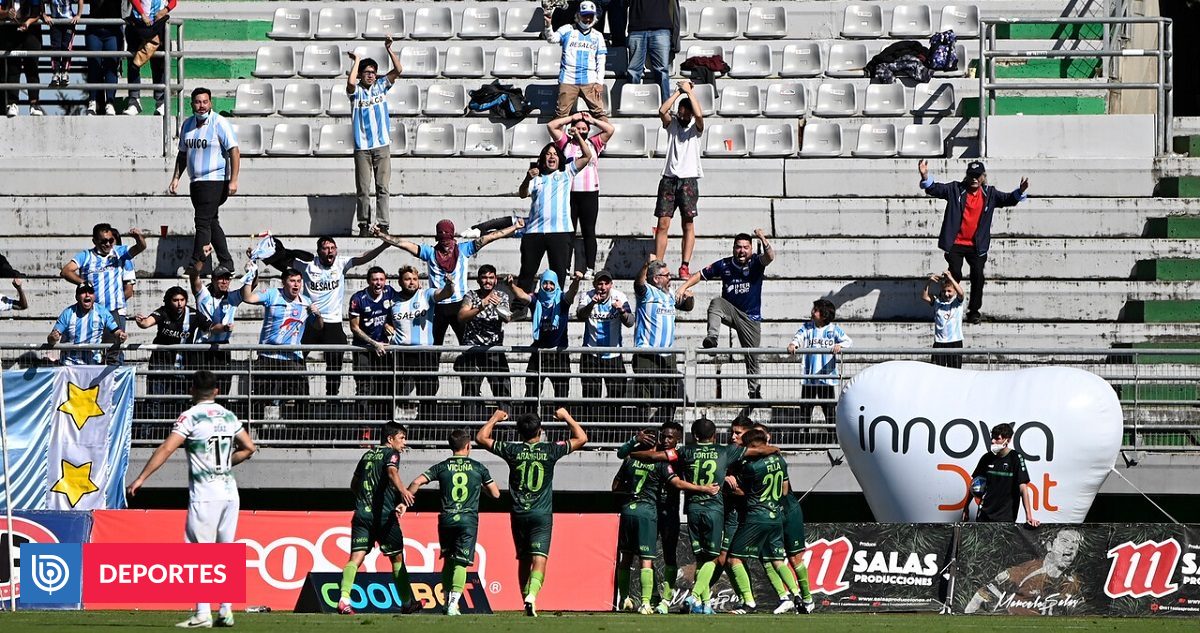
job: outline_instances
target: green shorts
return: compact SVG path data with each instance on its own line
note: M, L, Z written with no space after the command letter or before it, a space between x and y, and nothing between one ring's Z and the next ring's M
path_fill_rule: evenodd
M510 522L513 540L517 558L521 559L528 558L534 555L548 557L551 545L553 514L510 514Z
M657 526L658 520L656 512L652 504L636 503L628 504L622 508L619 519L618 552L639 556L643 560L654 560L657 556L657 547L658 537Z
M393 512L389 512L382 519L357 513L353 515L351 526L351 552L359 551L370 552L377 542L382 553L388 557L403 553L404 539L399 521Z
M478 530L477 520L472 517L464 519L464 515L444 515L439 517L438 528L438 535L441 552L441 558L455 562L465 566L470 566L474 561Z
M783 546L783 535L782 520L768 523L741 523L732 539L729 551L729 556L740 559L748 559L757 558L765 561L782 560L786 559L786 553Z
M782 514L783 524L783 539L785 551L789 557L795 555L803 553L806 548L806 535L803 514L799 503L785 503Z
M688 511L688 527L692 550L698 559L703 555L713 558L717 557L726 545L724 534L725 517L723 511L713 508L706 508L698 507Z
M740 515L737 508L731 508L727 506L724 511L724 516L723 533L721 547L721 551L729 551L732 539L736 533L740 523Z

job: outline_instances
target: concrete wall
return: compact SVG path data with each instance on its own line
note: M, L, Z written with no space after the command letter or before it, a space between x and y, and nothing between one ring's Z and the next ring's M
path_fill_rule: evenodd
M1102 116L1061 115L1057 116L989 116L987 120L987 147L989 159L1006 158L1121 158L1153 159L1157 153L1154 116L1142 114L1123 114Z

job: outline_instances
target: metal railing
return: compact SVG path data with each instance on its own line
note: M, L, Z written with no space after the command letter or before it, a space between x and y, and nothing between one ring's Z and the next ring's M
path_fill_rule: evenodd
M167 41L152 57L164 60L164 83L98 83L86 82L69 84L65 86L50 86L39 83L0 83L0 90L107 90L111 89L136 91L147 90L162 90L164 94L162 125L163 135L163 157L170 156L174 146L176 105L179 101L175 94L183 90L184 78L184 20L173 19L167 23ZM135 55L129 51L93 51L85 49L62 51L43 48L35 51L0 51L0 59L39 58L63 58L72 59L107 58L132 59ZM123 26L128 23L122 19L104 19L82 18L77 24L84 27L91 26ZM177 81L172 82L172 61L177 62L179 71ZM70 19L54 19L50 24L71 25ZM39 28L44 22L38 21Z
M995 110L996 92L1004 90L1041 90L1052 91L1075 90L1154 90L1158 99L1155 114L1156 146L1160 154L1169 154L1172 141L1173 20L1160 17L1107 17L1061 18L981 18L979 29L979 52L977 75L979 86L979 139L980 155L987 158L987 118ZM1090 50L997 50L996 26L1014 24L1103 25L1102 48ZM997 59L1070 59L1095 58L1103 60L1105 82L1071 81L997 81L995 73ZM1110 59L1148 56L1157 60L1157 80L1153 82L1126 82L1112 81ZM1157 25L1157 49L1120 49L1122 29L1135 24Z
M838 376L804 374L803 356L828 350L798 350L794 356L778 349L655 350L665 353L640 356L630 348L572 348L540 351L525 347L393 347L381 357L352 346L174 346L136 345L121 347L12 345L0 347L0 362L7 368L53 364L66 354L86 350L138 368L138 393L135 406L134 445L154 445L165 437L178 413L189 406L188 373L205 367L222 378L222 402L249 422L260 444L274 446L333 447L372 443L382 421L395 419L407 423L412 446L442 446L448 428L477 428L496 405L516 413L532 411L551 421L554 407L565 406L588 428L591 446L609 447L621 444L636 430L669 419L685 423L704 415L723 426L740 412L769 425L775 442L790 449L820 449L837 447L833 413L841 383L872 364L897 359L930 361L961 357L964 369L997 370L1053 365L1083 368L1108 381L1120 397L1125 418L1125 449L1140 451L1200 451L1200 350L1114 349L1088 350L1006 349L999 350L945 349L906 349L846 349L839 355ZM303 361L271 362L257 357L260 351L305 354ZM590 355L607 352L620 359L600 368ZM760 360L760 372L749 374L744 363L748 354ZM546 423L552 438L565 439L565 426ZM813 388L810 383L828 379L833 388ZM761 383L755 394L748 387L749 378ZM528 362L539 353L539 363Z

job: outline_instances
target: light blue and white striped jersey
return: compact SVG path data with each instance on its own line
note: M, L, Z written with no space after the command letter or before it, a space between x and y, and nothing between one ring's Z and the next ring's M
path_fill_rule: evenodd
M93 249L78 252L72 259L78 266L78 274L96 290L96 303L116 314L122 314L126 306L126 300L124 294L124 278L126 269L131 267L131 259L128 253L129 249L126 245L114 245L108 255L100 255Z
M97 302L90 311L84 312L74 303L61 312L53 328L62 334L61 343L78 344L102 344L105 332L118 330L118 324L110 311ZM67 365L102 364L104 354L103 350L77 350L65 352L62 357L62 363Z
M964 302L962 297L956 297L950 301L944 301L940 296L934 298L935 316L934 332L935 336L935 342L942 343L958 342L963 340L963 332Z
M308 315L307 307L312 303L304 294L297 295L296 299L289 302L278 288L272 288L259 295L264 310L262 327L260 331L259 345L300 345ZM259 351L259 357L283 360L302 360L302 353L298 351L281 351L277 352Z
M51 18L62 19L66 19L78 15L78 2L75 0L50 0L42 4L47 7L47 13Z
M143 9L151 16L157 16L160 11L165 8L169 8L169 0L143 0L142 5ZM139 23L144 21L144 15L138 8L137 3L129 3L131 15L136 18Z
M635 331L635 347L640 348L669 348L675 344L675 319L676 315L675 298L669 289L664 291L651 284L641 285L635 284L635 291L637 299Z
M852 341L840 326L834 322L818 328L812 320L802 324L791 341L802 349L831 348L835 345L840 345L844 348L852 346ZM837 360L834 354L818 354L804 355L804 373L810 375L820 374L832 376L834 378L806 378L803 383L814 385L837 385Z
M433 328L435 315L433 298L437 291L433 287L416 290L406 301L397 294L391 308L391 318L395 333L391 340L392 345L422 346L434 344Z
M451 296L438 303L445 304L461 302L467 293L468 271L469 261L479 250L479 243L474 240L463 240L457 242L459 256L454 271L454 290ZM436 263L435 245L420 245L418 252L418 257L427 263L429 284L430 288L439 289L445 286L446 272Z
M574 228L570 212L570 193L573 181L577 171L574 161L568 161L565 169L540 175L532 180L529 188L531 199L530 213L524 230L525 234L536 233L573 233Z
M565 25L549 36L548 41L561 45L562 55L560 65L559 84L575 85L602 84L604 81L605 59L607 52L605 41L599 29L593 28L586 34L571 25Z
M342 323L342 306L346 304L346 285L345 272L353 267L353 256L337 256L329 268L322 267L319 256L308 262L298 259L293 260L291 267L300 272L303 278L303 292L312 303L316 304L325 323Z
M356 85L354 94L350 96L352 124L354 135L355 150L368 150L390 145L389 114L389 107L386 100L386 93L393 84L382 74L369 88L365 88L360 84Z
M200 125L199 119L194 115L185 120L180 133L179 152L186 152L189 177L192 182L229 180L232 175L228 157L229 152L238 146L238 140L231 124L216 112L211 112L204 125Z
M228 325L234 323L237 307L243 302L240 289L231 289L224 298L218 299L211 294L209 286L205 285L196 296L197 311L214 325L219 324ZM196 343L226 343L231 339L232 332L208 332L202 331L197 334Z
M621 347L623 343L623 329L622 314L631 313L631 307L625 293L611 288L607 301L594 304L585 323L584 347ZM575 312L592 302L596 290L590 290L580 294L575 307ZM620 354L610 352L599 354L599 357L606 359L616 358ZM620 310L613 307L617 301L623 305Z

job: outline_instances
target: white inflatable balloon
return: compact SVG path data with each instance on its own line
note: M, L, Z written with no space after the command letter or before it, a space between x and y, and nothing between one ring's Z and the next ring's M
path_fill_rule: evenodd
M952 522L960 519L969 494L970 476L981 455L990 449L990 428L1006 422L1015 426L1014 446L1024 454L1035 496L1034 517L1046 523L1082 523L1098 491L1115 461L1122 443L1123 419L1119 400L1111 386L1093 373L1063 366L992 372L951 369L915 361L892 361L866 368L846 385L837 408L838 440L878 522Z

